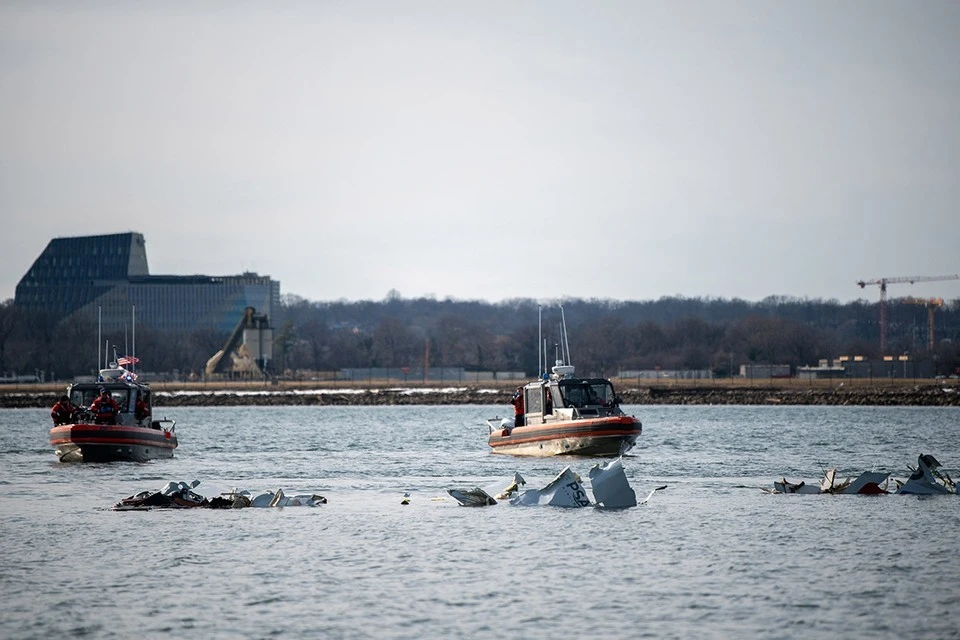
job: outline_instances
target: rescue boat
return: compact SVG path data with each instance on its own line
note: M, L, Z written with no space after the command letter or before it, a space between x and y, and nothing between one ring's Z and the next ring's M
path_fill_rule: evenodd
M515 419L487 419L489 430L488 443L494 453L542 457L560 455L603 456L619 456L633 447L642 430L642 424L638 419L623 412L611 382L601 378L575 378L573 365L558 365L553 367L550 375L525 385L522 389L523 405L522 424L517 424Z
M96 382L75 383L67 387L66 394L73 405L79 408L69 424L56 425L50 430L49 440L61 462L74 462L147 461L159 458L172 458L174 450L178 445L175 429L177 421L170 419L153 419L149 387L132 376L129 372L120 366L100 371L100 380ZM99 424L89 408L104 388L119 405L119 412L112 424ZM138 418L136 411L138 400L143 400L147 408L146 415Z
M642 430L642 424L638 419L623 412L611 381L604 378L579 378L575 376L575 368L570 362L569 347L563 310L561 306L561 333L558 345L559 355L549 373L543 373L535 380L524 385L515 396L513 405L521 407L514 418L495 418L487 420L489 430L488 443L494 453L540 457L561 455L600 456L619 456L633 447Z

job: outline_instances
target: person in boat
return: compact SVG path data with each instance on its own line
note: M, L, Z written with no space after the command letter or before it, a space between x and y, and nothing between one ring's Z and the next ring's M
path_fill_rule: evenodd
M51 416L55 425L61 425L73 423L77 409L71 402L67 395L63 395L53 407L51 411Z
M521 386L516 389L511 402L515 409L515 427L524 426L524 410L523 387Z
M551 414L553 410L552 396L549 388L545 388L545 403L544 414Z
M151 413L150 408L146 398L146 393L141 393L137 400L135 408L135 419L139 422L150 418Z
M99 396L92 403L90 409L94 416L94 419L97 424L115 424L116 418L119 412L119 405L112 397L106 388L101 388Z

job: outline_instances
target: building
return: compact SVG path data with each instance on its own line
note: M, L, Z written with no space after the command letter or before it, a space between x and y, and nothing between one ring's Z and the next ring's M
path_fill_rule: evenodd
M847 373L841 361L830 362L828 359L820 359L817 366L801 366L797 367L796 374L797 378L803 380L832 379L845 377Z
M860 359L853 361L845 361L844 365L847 377L874 379L882 378L899 379L934 378L934 367L932 362L928 360L914 360L905 355L899 356L886 356L881 360Z
M786 364L749 364L740 366L740 377L751 379L778 378L787 378L791 376L790 366Z
M14 304L21 309L49 312L64 318L72 316L101 320L104 331L116 331L130 326L134 316L137 325L161 331L179 332L207 328L229 333L248 307L253 307L276 323L280 309L280 282L249 272L234 276L172 275L149 275L144 235L134 232L107 235L58 238L52 240L17 285Z

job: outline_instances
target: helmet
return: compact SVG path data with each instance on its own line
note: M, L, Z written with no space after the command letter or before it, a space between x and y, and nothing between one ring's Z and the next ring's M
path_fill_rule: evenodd
M60 397L60 402L69 402L69 397L66 395L64 395Z
M99 390L99 392L101 395L107 393L107 389L103 387L102 386Z

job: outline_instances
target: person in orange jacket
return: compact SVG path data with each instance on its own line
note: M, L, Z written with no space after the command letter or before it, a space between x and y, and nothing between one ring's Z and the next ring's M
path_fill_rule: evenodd
M69 424L74 421L74 416L77 409L70 401L69 396L63 395L53 407L51 411L51 415L54 425L60 425Z
M111 396L106 388L101 388L99 397L95 399L91 405L90 410L94 415L94 419L97 424L115 424L116 418L119 412L119 405Z
M148 398L145 397L147 393L143 392L138 396L135 408L135 419L139 422L150 418L151 412L148 402Z
M511 402L515 409L515 427L525 425L525 416L523 392L523 387L517 387L512 399Z

